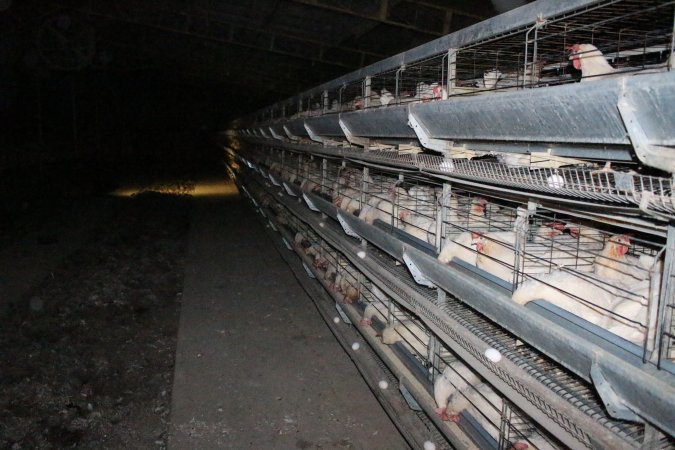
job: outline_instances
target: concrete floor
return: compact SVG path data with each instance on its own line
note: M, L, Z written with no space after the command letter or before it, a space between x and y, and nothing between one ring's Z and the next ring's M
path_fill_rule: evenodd
M205 195L196 197L187 261L179 331L172 405L170 447L175 449L244 448L268 449L319 448L400 449L408 447L318 313L311 301L273 247L251 208L237 195L232 185L210 183Z

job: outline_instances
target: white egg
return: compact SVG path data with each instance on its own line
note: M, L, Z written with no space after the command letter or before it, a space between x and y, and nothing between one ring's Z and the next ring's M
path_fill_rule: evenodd
M357 350L360 348L360 344L358 342L354 342L356 343L353 343L351 347L352 347L352 349L356 351Z
M502 358L502 357L501 353L497 350L493 348L488 348L485 352L484 354L487 359L494 363L495 363L499 362Z
M450 172L454 170L454 163L450 160L443 160L440 164L439 168L443 171L448 171Z
M319 225L320 227L324 227L324 222L320 222Z
M340 322L340 318L336 316L335 318L334 316L333 322L337 324Z
M433 442L429 441L425 441L424 444L424 450L435 450L436 448L435 444Z
M547 183L550 188L561 188L565 186L565 182L563 177L557 174L553 174L547 178Z
M362 259L365 259L366 255L366 252L364 251L359 251L358 253L357 251L357 256Z
M388 387L388 382L384 380L380 380L378 384L381 389L387 389Z

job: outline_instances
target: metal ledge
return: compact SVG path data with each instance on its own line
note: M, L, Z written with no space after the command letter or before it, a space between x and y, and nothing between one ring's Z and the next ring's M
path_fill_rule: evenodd
M309 118L305 119L305 125L311 128L316 135L343 140L346 138L339 124L339 114L331 114L318 117Z
M342 121L348 126L352 133L356 136L373 139L399 139L416 140L415 132L408 125L408 107L405 105L392 105L387 107L373 108L356 112L344 113L340 115Z
M277 122L282 125L291 140L295 137L302 138L309 138L308 132L305 128L304 123L304 119L295 119L287 121L283 121Z
M648 233L665 237L665 226L659 222L669 217L675 219L675 201L672 196L672 179L648 176L634 173L617 174L587 169L535 169L510 167L491 162L455 160L450 164L440 156L424 154L418 155L400 155L396 152L367 151L348 147L327 147L316 145L281 143L274 141L278 147L298 152L333 158L347 159L366 165L376 164L393 171L403 169L421 171L428 176L454 182L471 190L479 189L487 195L498 197L508 196L511 201L526 201L536 199L576 217L587 217L589 213L594 215L593 220L614 224L623 222L627 226ZM247 138L251 143L267 146L272 145L269 141L258 138ZM551 177L555 175L565 180L563 186L551 185ZM604 210L606 217L601 216Z
M410 111L424 126L431 138L470 143L475 142L489 143L497 152L500 143L522 142L524 146L543 144L551 148L555 156L559 147L564 155L581 158L589 157L587 148L605 147L603 159L631 161L632 146L618 107L620 100L630 104L630 108L639 116L651 145L660 146L675 145L675 73L664 72L611 78L606 80L535 89L527 89L490 96L486 95L410 105ZM663 170L672 171L672 155L661 155L669 163L664 166L659 160L651 159L642 162ZM663 151L675 151L666 147Z

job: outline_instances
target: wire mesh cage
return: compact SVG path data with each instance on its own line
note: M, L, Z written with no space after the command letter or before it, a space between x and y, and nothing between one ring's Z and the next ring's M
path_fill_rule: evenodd
M283 152L283 160L281 163L281 171L280 175L282 179L290 183L295 183L298 177L300 171L302 167L302 155L292 152Z
M323 96L324 102L323 102L325 114L332 114L339 113L341 110L342 93L343 89L342 87L338 88L330 89L324 92Z
M497 255L498 251L483 248L477 260L477 266L498 273L504 278L513 275L517 287L513 294L513 300L520 305L541 299L594 325L644 350L645 355L654 350L655 346L657 318L660 304L668 301L661 293L663 274L663 244L623 234L609 233L588 226L568 223L564 227L572 231L571 235L555 233L556 224L545 233L553 236L542 239L539 232L531 243L526 243L521 251L514 252L517 268L514 272L500 272L490 267L503 262L506 258ZM505 248L500 242L499 247Z
M494 388L450 351L440 346L436 365L432 371L434 384L433 392L437 408L436 413L444 420L455 422L472 440L480 448L504 449L523 448L550 449L563 448L557 441L538 428L530 418L504 398Z
M286 155L282 169L283 179L300 182L310 174L314 174L316 186L320 172L326 185L331 184L331 198L342 209L373 223L378 220L430 244L435 244L437 230L441 230L445 241L438 258L445 263L457 258L508 284L514 292L514 301L521 304L540 299L642 348L645 354L653 350L658 340L666 340L665 346L671 346L669 324L657 335L656 326L670 317L672 306L658 307L668 299L660 294L663 267L662 252L663 244L618 234L612 234L550 213L532 214L518 208L459 191L443 199L443 224L437 224L440 191L439 187L410 178L401 180L390 173L372 170L367 173L353 166L333 164L333 180L325 176L317 164L308 157Z
M323 96L320 94L316 94L303 99L303 117L315 117L323 115Z
M364 183L366 196L364 205L361 209L359 216L361 219L372 225L377 221L390 226L396 227L398 223L398 216L395 210L396 206L397 188L399 181L395 175L390 172L371 169L367 178Z
M323 160L312 155L308 155L303 159L298 179L300 188L304 191L313 193L319 195L322 191L322 168Z
M254 121L259 123L282 116L290 119L411 102L425 102L444 99L458 95L478 95L507 90L550 86L580 81L587 81L623 74L661 72L672 68L674 2L668 0L605 0L556 16L536 18L531 24L457 48L452 48L416 61L409 61L398 68L370 74L327 91L327 98L322 94L317 94L284 104L283 111L255 115Z
M339 91L339 104L341 112L346 112L363 109L365 107L364 94L364 81L361 79L353 82L344 84Z
M634 71L667 70L672 49L673 11L673 2L624 0L620 1L608 1L558 17L540 18L530 27L505 36L486 40L460 49L450 58L455 60L455 68L451 68L449 94L475 93L482 90L539 87L600 78L606 76ZM475 87L467 90L466 85Z
M528 367L528 371L560 395L587 411L588 418L603 423L614 432L637 442L644 438L643 426L606 419L602 403L597 399L592 387L577 380L567 372L490 321L478 315L460 301L448 296L445 312L468 326L487 343L520 367ZM313 261L327 260L326 269L321 269L322 277L328 277L333 266L336 280L339 271L344 274L346 290L354 286L358 291L357 298L373 311L375 320L383 325L411 320L414 326L392 328L398 338L393 345L404 350L415 358L424 367L434 366L433 375L436 380L449 359L447 350L434 350L433 337L422 323L393 302L395 320L390 318L389 297L381 292L339 253L311 233L309 229L310 240L318 239L320 251ZM612 230L594 229L591 235L581 227L590 227L585 223L572 223L567 217L555 215L545 210L527 216L527 226L518 229L519 210L508 203L485 198L486 203L483 219L523 233L524 256L536 239L543 238L547 248L568 247L573 239L584 242L588 247L576 243L578 251L592 249L596 260L601 243L605 247L615 235ZM498 448L510 448L515 443L528 441L532 448L556 448L557 444L542 433L495 391L481 391L482 380L459 395L473 399L475 390L484 395L473 403L478 403L495 394L501 399L501 410L499 400L477 409L477 419L471 411L472 403L459 411L460 425L475 429ZM380 268L393 273L396 284L386 286L419 309L424 306L399 288L402 283L425 298L424 303L435 302L435 291L420 287L411 278L406 269L396 265L392 258L383 254ZM639 261L632 267L646 269L638 263L651 255L657 267L662 243L642 238L631 237L624 254ZM373 181L365 182L364 170L359 170L361 186L383 184L382 177L392 178L390 173L371 170L368 175ZM336 179L342 178L342 184L354 183L357 175L344 170L358 167L329 164L335 168ZM519 386L496 366L489 369L497 371L499 377L515 389L525 390L523 395L532 398L524 386ZM413 187L426 185L423 180L410 177L402 184L408 194ZM470 207L477 196L454 189L453 195L466 195L467 199L460 202ZM496 416L485 413L493 409L501 413L498 420L488 420ZM589 439L579 430L573 430L583 443ZM521 266L513 263L514 271L527 272ZM467 350L479 357L482 353L468 346ZM369 254L379 257L379 252L370 250ZM453 332L437 324L446 334ZM538 253L530 251L533 255L542 258ZM537 403L538 407L545 408L545 404ZM557 265L553 270L560 270ZM540 261L535 259L533 265Z
M672 295L666 295L666 300L664 306L663 323L659 338L661 347L660 357L660 361L664 360L675 361L675 300ZM666 292L674 286L675 286L675 274L672 273L663 275L667 277Z
M430 358L430 349L429 345L431 333L417 317L405 309L371 282L366 285L367 293L365 297L368 302L365 307L361 323L365 325L370 325L377 329L381 338L381 342L386 345L395 346L414 359L419 370L427 370L423 368L431 367Z
M428 102L447 98L447 61L448 55L445 53L406 65L397 72L397 89L395 95L399 103L416 102Z
M362 196L364 175L363 170L347 163L342 165L334 165L327 171L325 180L330 189L331 200L335 206L348 213L358 215L362 207Z
M338 293L342 297L340 303L347 303L351 304L360 300L362 293L362 288L361 283L363 279L363 275L343 256L340 254L334 263L334 279L332 287L334 291Z
M389 70L370 77L370 83L369 81L370 91L369 99L367 107L369 108L392 105L397 103L397 99L396 95L397 89L397 70Z
M299 103L296 101L287 101L282 104L284 115L288 119L294 119L300 117L299 110L300 112Z
M403 231L416 238L432 246L436 246L436 237L438 233L437 223L438 207L438 200L442 193L442 188L438 185L410 178L406 178L398 187L397 203L398 207L398 217L400 220L400 227Z

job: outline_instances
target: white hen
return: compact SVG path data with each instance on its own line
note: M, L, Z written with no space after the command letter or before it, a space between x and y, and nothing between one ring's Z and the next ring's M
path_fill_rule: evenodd
M343 294L343 303L352 303L360 298L360 290L353 276L348 275L344 270L342 272L338 272L336 276L335 283L335 287L336 291Z
M648 277L648 270L641 266L639 257L627 255L631 244L630 237L626 235L614 235L606 243L602 253L595 258L594 265L594 273L599 277L609 281L622 283L626 285L644 280Z
M644 268L647 274L647 279L636 283L631 282L629 286L638 298L620 301L612 309L612 315L608 321L607 326L609 331L627 340L640 345L644 343L647 321L648 305L652 302L657 302L660 297L663 266L663 261L647 255L640 255L639 260L639 266ZM654 336L649 336L651 341Z
M380 93L380 102L382 106L386 106L391 103L394 99L394 97L386 88L382 88L381 92Z
M449 210L447 220L450 225L476 231L475 229L483 229L489 225L485 217L486 208L489 204L485 198L476 196L468 199L469 204L462 204L457 196L451 196L448 205ZM463 198L462 200L467 200Z
M574 267L579 271L590 271L594 268L592 261L596 254L580 245L570 245L570 241L566 242L559 225L553 222L539 227L531 242L526 243L524 251L520 256L519 265L526 274L538 274L550 272L552 268L561 267ZM512 282L514 278L516 255L516 232L510 231L502 231L485 234L477 239L477 245L478 255L476 261L478 267L508 282Z
M380 220L385 223L392 224L392 220L394 213L396 203L399 198L404 197L407 193L402 187L393 186L383 193L375 194L369 199L367 203L362 209L359 214L359 218L366 221L366 223L373 224L375 220Z
M483 77L483 82L485 89L494 89L501 78L503 74L498 70L495 69L490 71L484 72Z
M339 208L351 214L352 214L360 209L360 191L356 189L352 188L342 188L340 191L335 193L334 196L333 203Z
M434 82L430 84L423 82L418 82L416 86L416 93L415 97L423 102L428 102L434 100L438 100L442 99L447 98L447 93L446 89L437 82Z
M442 249L438 257L439 261L447 265L454 258L460 259L471 265L476 265L477 252L476 247L480 234L468 231L460 234L453 240L448 240Z
M448 401L448 411L454 412L448 416L450 420L457 423L461 422L460 412L464 411L472 416L494 440L499 444L502 415L503 400L494 390L484 383L480 383L474 386L468 386L455 392ZM513 450L526 450L531 447L544 450L552 450L556 448L538 434L519 437L518 441L512 441L509 448Z
M400 219L404 222L403 226L403 230L407 233L423 241L433 245L436 239L436 221L434 218L410 212L411 211L402 211L399 213Z
M516 303L524 305L535 299L543 299L592 323L605 328L611 324L612 316L611 312L616 306L625 301L639 304L645 302L645 292L612 279L600 276L597 271L592 275L558 270L548 274L542 275L526 281L513 293L512 298ZM618 243L610 239L603 250L603 254L614 252ZM625 314L636 314L635 309L627 304Z
M596 80L605 78L614 74L616 71L608 62L601 51L595 46L591 44L574 44L568 48L570 52L569 58L572 62L575 69L582 71L582 82Z
M374 317L379 316L380 312L378 308L379 303L373 302L368 304L364 311L360 320L360 325L368 326L372 325L372 321Z
M448 401L449 397L455 392L468 386L480 383L479 377L470 369L460 361L456 360L449 363L444 370L436 379L434 385L434 398L437 406L436 413L445 421L451 420L447 413Z
M427 353L427 348L429 341L429 336L416 324L412 321L408 320L404 320L393 325L388 325L382 332L382 343L388 345L392 345L398 342L404 343L413 353L426 357Z
M498 438L501 419L502 399L486 383L480 383L473 386L467 386L462 389L457 391L449 398L448 403L449 416L450 420L456 423L460 421L459 412L464 411L469 412L473 418L477 420L490 435L495 436L495 431Z

